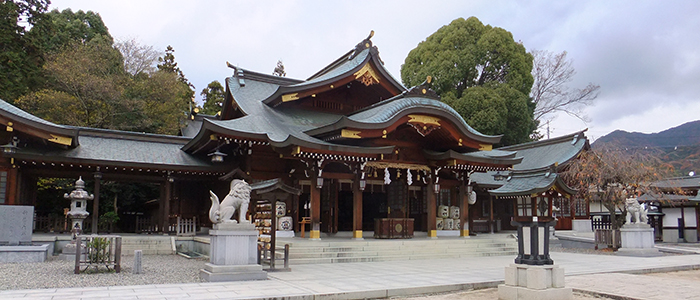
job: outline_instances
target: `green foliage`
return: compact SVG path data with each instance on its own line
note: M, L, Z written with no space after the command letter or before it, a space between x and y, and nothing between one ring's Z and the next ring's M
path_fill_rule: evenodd
M47 120L61 124L91 127L117 129L124 129L129 126L129 121L122 116L130 109L122 100L121 96L125 79L120 53L111 46L110 42L100 38L96 38L85 44L75 43L64 50L48 56L43 68L46 74L48 82L45 88L36 92L28 94L19 98L16 103L21 108Z
M221 83L215 80L208 84L208 86L202 90L200 94L203 98L204 102L202 111L200 113L211 115L215 115L221 111L223 104L225 96L225 91Z
M471 17L467 20L460 18L441 28L410 52L401 68L402 80L406 86L420 85L428 76L433 76L433 89L442 97L443 101L455 108L472 127L485 134L504 134L501 145L508 145L529 141L529 136L536 128L536 123L533 119L534 104L528 96L533 83L533 78L531 73L533 57L527 53L523 45L514 41L511 33L501 28L484 25L475 17Z
M100 226L114 224L120 220L120 219L117 213L113 211L109 211L101 215L98 222Z
M35 207L37 214L43 216L47 215L52 216L59 217L64 215L64 209L70 207L70 200L64 198L64 194L69 193L73 190L75 179L63 178L39 178L37 181L37 201Z
M41 77L42 52L35 40L27 36L26 28L35 24L41 20L49 5L49 1L43 0L37 0L13 1L5 0L0 2L0 99L13 103L15 99L33 89L42 82ZM20 25L27 25L26 27Z
M109 239L100 237L95 237L86 243L87 254L86 255L88 262L92 264L103 264L108 265L110 262L110 254L108 251L111 242ZM97 269L97 266L94 267Z
M91 11L83 12L81 9L74 13L70 8L59 12L56 8L48 13L29 31L28 35L37 42L45 53L52 53L63 50L66 47L71 47L76 43L84 44L89 42L96 38L100 38L110 45L113 43L113 39L108 31L99 14Z

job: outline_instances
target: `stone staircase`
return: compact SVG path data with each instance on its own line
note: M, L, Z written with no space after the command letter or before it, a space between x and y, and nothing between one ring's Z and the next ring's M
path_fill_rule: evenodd
M171 236L159 235L126 235L122 237L122 255L134 255L134 250L142 250L143 255L159 255L174 254L172 247Z
M410 260L455 258L488 256L517 255L517 242L514 238L503 235L498 236L471 238L467 239L443 237L436 239L419 238L399 240L377 240L371 238L359 241L340 239L314 241L295 239L278 239L276 255L278 259L282 259L284 244L290 244L289 264L293 265L306 264L339 263L354 262L371 262L397 260Z

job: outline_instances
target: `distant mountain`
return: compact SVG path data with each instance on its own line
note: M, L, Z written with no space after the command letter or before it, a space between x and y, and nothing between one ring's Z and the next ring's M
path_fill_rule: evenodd
M595 148L607 147L633 149L648 149L656 152L660 150L659 154L662 160L673 165L679 175L684 175L691 171L696 173L700 173L700 120L691 122L656 133L647 134L636 132L629 132L618 130L612 132L596 140L591 146Z

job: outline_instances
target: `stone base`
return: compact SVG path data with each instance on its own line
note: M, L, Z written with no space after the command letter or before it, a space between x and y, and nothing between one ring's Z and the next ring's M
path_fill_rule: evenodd
M219 266L242 265L249 265L257 263L257 242L258 232L253 225L249 223L239 224L230 224L222 223L226 225L218 224L214 225L214 230L210 230L210 263Z
M221 223L214 225L214 230L210 230L210 263L205 264L205 268L200 270L200 278L207 281L214 282L227 281L260 280L267 279L267 273L262 270L262 266L257 264L257 242L258 232L253 224L247 223L240 224L232 223Z
M645 257L652 257L661 256L663 255L658 249L654 248L637 249L631 248L621 248L615 253L618 255L624 256Z
M523 300L568 300L573 299L573 293L572 288L551 288L543 290L537 290L524 287L510 286L504 284L498 285L498 293L499 299L506 300L516 300L514 299Z
M617 252L618 255L631 256L639 256L644 257L657 256L661 255L655 247L654 240L654 229L647 224L626 224L620 229L621 235L621 247Z
M499 285L498 289L499 299L509 300L522 299L572 299L573 295L571 288L565 288L564 283L564 269L554 265L537 266L521 264L513 264L505 268L505 284Z
M276 237L281 238L291 238L295 237L295 235L294 231L276 231Z
M458 230L437 230L436 232L436 236L439 237L444 236L448 236L459 237L460 235L460 231Z
M206 263L204 269L200 269L200 278L206 281L211 282L234 281L263 280L267 280L267 272L263 271L261 265L242 265L222 266L214 265L210 263Z
M43 245L33 245L11 246L0 246L0 263L20 263L39 262L43 262L47 259L49 251L49 247L48 243Z

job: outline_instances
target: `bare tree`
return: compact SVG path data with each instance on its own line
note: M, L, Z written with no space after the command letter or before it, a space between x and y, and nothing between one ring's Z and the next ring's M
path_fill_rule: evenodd
M584 89L571 88L566 85L572 80L576 72L572 64L572 60L567 59L567 52L564 51L558 54L543 50L533 50L531 53L534 57L532 74L534 78L534 83L531 92L531 96L536 106L534 113L534 119L538 121L542 121L553 118L553 114L557 112L563 112L587 122L587 118L583 111L585 107L593 103L597 97L599 92L600 86L590 82ZM540 122L541 127L546 122Z
M155 72L158 59L161 54L159 51L155 50L153 46L143 45L139 44L133 37L131 40L119 41L114 45L122 54L124 58L124 70L132 75L136 75L142 73L150 74Z
M674 169L671 165L664 163L659 159L657 154L639 151L612 149L597 149L582 152L579 157L567 166L567 170L562 175L567 184L578 190L577 198L589 201L600 201L609 211L614 229L619 229L623 223L626 210L625 201L626 197L637 197L643 194L663 195L658 200L667 201L662 190L651 183L674 175ZM623 215L616 215L616 211L622 211Z

